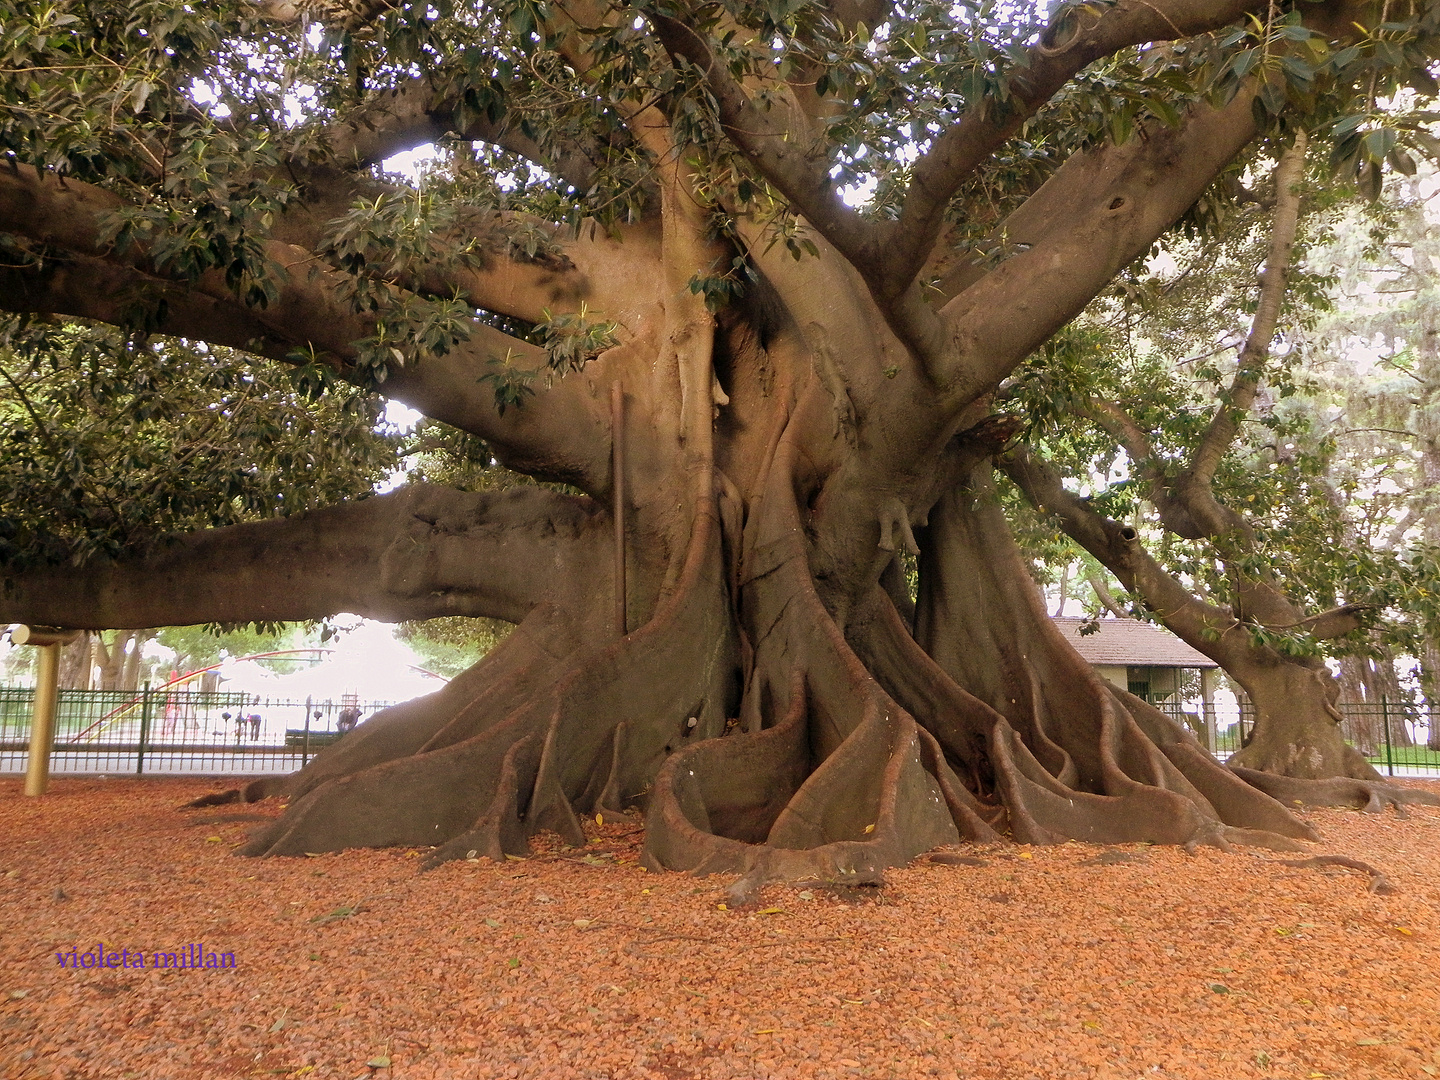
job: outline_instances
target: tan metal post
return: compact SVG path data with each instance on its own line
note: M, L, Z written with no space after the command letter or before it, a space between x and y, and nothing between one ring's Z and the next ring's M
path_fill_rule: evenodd
M11 642L18 645L32 645L39 649L35 690L32 708L31 734L24 790L26 796L43 796L48 785L50 762L53 745L58 686L59 654L61 645L74 640L79 632L23 625L11 630Z

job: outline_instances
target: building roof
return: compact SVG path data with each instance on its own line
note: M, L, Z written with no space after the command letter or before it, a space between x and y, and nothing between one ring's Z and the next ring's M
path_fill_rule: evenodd
M1218 668L1218 664L1194 649L1160 626L1132 619L1109 618L1097 620L1098 632L1082 636L1078 630L1090 620L1078 617L1055 617L1053 621L1085 660L1093 665L1124 665L1190 668Z

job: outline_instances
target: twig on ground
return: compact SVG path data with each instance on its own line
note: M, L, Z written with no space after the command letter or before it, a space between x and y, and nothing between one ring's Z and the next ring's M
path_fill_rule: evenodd
M1369 891L1381 895L1392 895L1400 891L1381 870L1364 862L1346 856L1336 855L1320 855L1298 860L1277 860L1279 865L1297 868L1312 868L1326 866L1336 866L1361 871L1370 875Z

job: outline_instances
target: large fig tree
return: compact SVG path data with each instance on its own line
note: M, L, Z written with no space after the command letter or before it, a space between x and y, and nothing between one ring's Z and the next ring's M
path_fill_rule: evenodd
M435 845L437 856L516 853L542 828L579 842L581 817L645 807L650 863L768 878L863 878L938 844L1005 833L1025 842L1292 843L1312 832L1145 703L1105 686L1049 625L993 493L989 464L1016 426L990 414L992 393L1014 369L1182 218L1200 228L1226 169L1361 108L1346 166L1369 178L1413 133L1386 127L1368 111L1407 80L1426 93L1435 12L1416 4L1139 0L1059 6L1043 20L1028 6L904 3L531 3L20 4L3 2L0 305L242 349L293 365L307 386L348 379L482 440L504 465L551 484L472 492L422 484L321 509L138 543L122 554L5 572L0 618L87 628L316 618L343 610L389 619L482 615L519 624L503 645L440 692L378 715L291 780L289 809L249 850L279 854L384 844ZM409 181L380 163L432 142L437 155ZM920 554L918 601L905 588L905 554Z

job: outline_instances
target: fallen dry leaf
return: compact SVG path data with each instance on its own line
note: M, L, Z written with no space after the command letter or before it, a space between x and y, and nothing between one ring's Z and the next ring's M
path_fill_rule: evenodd
M0 780L0 936L6 959L0 989L0 1078L121 1080L129 1073L182 1080L353 1080L356 1073L424 1080L515 1077L519 1080L743 1080L861 1076L979 1080L1340 1078L1391 1080L1440 1074L1440 1014L1420 998L1440 967L1440 809L1414 806L1408 819L1322 810L1306 814L1325 839L1314 852L1342 854L1381 867L1402 891L1388 897L1368 892L1362 874L1277 868L1273 856L1161 847L958 845L887 873L884 888L769 887L752 911L721 906L727 879L644 872L636 822L584 823L597 866L553 836L539 837L531 860L453 862L420 874L416 848L250 861L230 854L228 844L199 843L178 803L214 790L208 779L88 780L57 777L44 799L23 799L18 779ZM99 943L149 952L194 943L236 955L231 971L76 971L56 965L55 951ZM257 802L254 813L273 818L281 807ZM72 899L48 902L64 884Z

